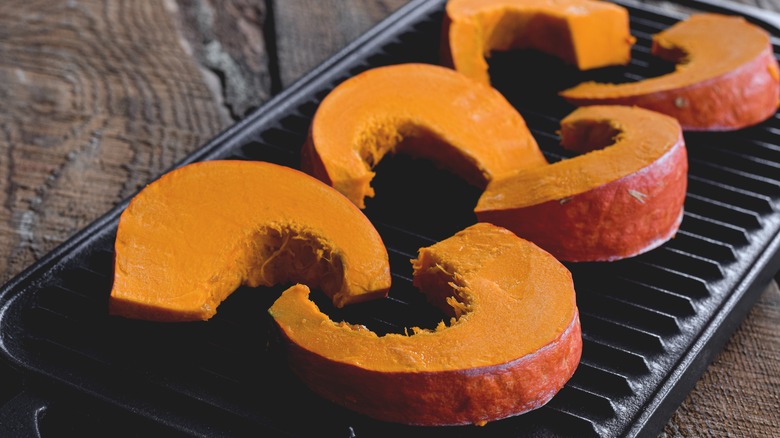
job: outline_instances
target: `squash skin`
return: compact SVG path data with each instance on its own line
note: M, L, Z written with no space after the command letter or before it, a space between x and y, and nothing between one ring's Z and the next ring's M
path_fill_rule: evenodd
M586 0L450 0L447 4L442 36L442 57L443 63L484 84L491 83L485 58L493 50L507 50L515 48L533 48L553 55L582 70L597 68L612 65L626 65L631 59L630 49L635 40L630 34L628 14L625 8L606 2Z
M109 313L119 316L159 321L182 321L205 320L213 316L219 303L241 285L256 286L301 281L320 286L338 306L386 296L391 282L387 252L379 235L366 217L345 198L330 187L299 171L270 163L237 161L209 161L185 166L168 173L142 190L121 215L116 239L114 282L109 301Z
M361 208L365 207L364 198L375 195L370 183L374 175L371 169L388 153L398 152L428 159L460 176L473 185L483 187L494 177L523 168L544 165L546 161L522 118L500 93L447 68L423 64L403 64L371 69L347 80L335 88L321 103L315 115L302 151L302 170L331 185Z
M491 184L480 199L476 211L478 219L503 226L532 241L561 260L575 262L598 261L612 261L637 255L657 247L674 236L682 221L683 207L687 186L687 152L679 125L667 116L636 108L604 106L582 107L562 121L562 139L565 147L580 151L590 149L577 138L578 123L610 120L628 133L647 123L648 131L665 131L663 155L653 157L645 165L613 180L551 195L533 200L522 201L523 195L506 201L506 194L516 192L523 181L510 178ZM643 135L632 135L630 140L621 140L601 151L603 160L620 161L607 149L616 147L633 148L632 144L651 137ZM565 180L565 173L560 176L539 184L548 186L558 180ZM639 113L645 119L631 121L632 114ZM548 175L556 175L553 166L561 164L551 164ZM577 161L581 156L564 161ZM652 120L664 122L658 126Z
M581 355L581 332L571 276L552 256L535 246L494 225L482 223L475 225L432 247L421 249L415 265L414 282L429 298L441 304L448 279L456 284L455 289L475 299L466 303L472 307L450 326L406 336L393 334L378 337L366 328L334 323L308 300L308 289L297 285L285 292L269 310L287 341L289 362L294 373L316 393L331 401L376 419L414 425L442 425L481 424L536 409L549 401L573 374ZM518 265L528 278L511 270L517 254L525 254ZM539 305L521 303L546 298L554 302ZM492 349L513 349L494 358ZM535 334L523 327L538 327L541 334ZM457 247L466 246L464 242L473 242L478 249ZM516 351L522 351L521 355L505 360ZM488 238L469 239L480 233ZM495 333L488 331L494 321ZM511 240L510 249L503 245Z
M564 333L539 352L502 365L464 370L435 372L391 372L379 373L349 364L337 366L327 359L292 342L288 344L289 361L295 374L315 393L349 409L379 420L411 425L432 426L479 424L522 414L544 406L567 383L578 363L582 350L580 321L577 315Z
M687 28L702 27L701 38L711 40L705 50L712 50L724 45L721 40L730 38L737 32L749 32L754 34L758 40L751 49L755 56L737 65L733 65L730 71L715 75L699 75L691 81L683 82L680 78L693 68L685 63L679 64L676 71L660 77L634 83L613 85L609 84L585 83L559 93L568 101L576 105L634 105L660 112L676 118L686 131L723 131L739 129L757 124L772 116L777 110L780 99L780 68L774 55L768 33L738 17L729 17L716 14L700 14L692 17L654 36L653 41L653 54L669 61L680 62L682 52L695 63L701 49L691 45L692 31L681 32ZM719 28L715 36L697 23L710 22L716 23ZM697 71L708 68L700 63Z

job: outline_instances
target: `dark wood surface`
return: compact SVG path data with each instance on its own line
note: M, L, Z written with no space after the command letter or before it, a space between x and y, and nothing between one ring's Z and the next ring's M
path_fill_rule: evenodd
M0 2L0 234L0 281L7 280L191 151L265 101L400 6L407 0L170 0L139 1L87 0L4 0ZM779 436L780 415L780 291L774 286L768 288L748 317L668 423L663 436ZM754 6L780 11L780 0L745 0ZM676 7L671 3L659 3L665 7Z

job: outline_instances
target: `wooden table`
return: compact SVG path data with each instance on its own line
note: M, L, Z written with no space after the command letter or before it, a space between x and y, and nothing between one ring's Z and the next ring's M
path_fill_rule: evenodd
M0 4L0 252L0 281L4 282L188 153L258 106L401 5L407 0L190 0L120 1L98 0L3 0ZM780 291L775 285L766 290L757 305L669 422L663 436L769 436L780 433ZM780 0L743 0L766 9L780 11Z

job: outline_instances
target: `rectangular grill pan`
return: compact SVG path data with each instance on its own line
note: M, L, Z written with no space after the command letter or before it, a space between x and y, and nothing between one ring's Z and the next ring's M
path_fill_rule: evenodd
M217 316L207 323L161 324L107 317L106 309L112 278L113 241L124 202L11 281L0 292L0 349L8 362L31 382L100 403L159 428L196 436L322 436L353 437L394 436L418 437L549 436L651 436L657 434L780 266L780 119L777 115L761 125L737 132L686 134L690 160L689 188L682 227L676 238L650 253L616 263L572 264L583 331L583 359L574 377L548 405L532 413L475 427L417 428L378 422L333 405L312 394L289 372L267 309L284 287L258 290L240 289L222 305ZM210 142L184 162L217 159L265 160L296 167L310 120L320 100L339 82L370 67L407 62L438 63L439 33L444 1L414 0L260 109ZM441 316L432 312L410 284L410 262L418 248L445 238L475 221L472 209L480 192L428 163L399 156L382 160L375 183L377 195L365 210L389 248L394 283L390 299L337 311L320 298L317 303L334 318L365 324L381 334L411 325L433 326ZM659 75L672 67L649 56L650 37L681 18L642 4L626 3L637 43L630 66L580 73L547 56L528 52L495 54L490 63L495 84L520 111L551 162L568 156L557 144L558 121L573 108L555 96L555 91L585 79L622 81ZM777 53L780 30L754 16L750 20L770 30ZM735 13L709 3L696 2L700 9Z

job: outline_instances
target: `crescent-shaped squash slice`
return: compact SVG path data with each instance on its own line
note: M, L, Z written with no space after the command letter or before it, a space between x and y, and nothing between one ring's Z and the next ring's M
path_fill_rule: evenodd
M668 74L632 83L610 84L587 82L562 92L563 98L577 105L607 104L634 105L657 111L677 118L684 130L732 130L756 124L770 117L777 109L780 96L780 73L767 32L741 18L714 14L699 14L678 23L654 36L652 51L655 56L677 63L676 71Z
M373 69L353 77L336 87L321 103L314 117L307 140L302 151L302 169L333 186L360 207L364 208L364 197L374 195L370 182L374 175L371 170L386 153L395 151L429 159L462 177L472 184L482 187L495 176L522 168L547 164L521 116L496 90L476 82L450 69L426 64L405 64Z
M414 283L432 302L454 317L448 327L442 322L436 330L415 329L412 335L389 334L378 336L365 327L333 322L308 299L308 288L294 287L285 291L269 310L289 344L289 361L293 370L312 390L325 398L371 417L387 421L419 425L480 424L535 409L547 403L573 374L581 355L581 333L572 280L569 271L548 253L502 228L483 223L474 225L443 241L420 251L414 264Z
M574 151L587 153L540 168L527 170L491 183L481 197L475 210L479 220L491 222L507 228L537 244L561 260L572 261L604 261L629 257L657 247L675 234L681 221L687 185L687 154L679 123L673 118L646 109L615 106L592 106L578 109L561 121L561 142L563 147Z
M164 321L206 320L215 314L217 305L242 284L251 287L289 282L300 282L319 287L331 297L336 306L386 296L390 283L388 256L381 238L360 210L332 188L296 170L268 163L236 161L211 161L189 165L168 173L142 190L131 202L120 218L115 247L115 275L109 303L110 313L125 317Z
M488 65L485 58L491 51L529 48L536 49L555 56L583 70L611 65L623 65L629 63L631 56L630 50L634 40L629 31L629 17L625 8L611 3L589 0L450 0L446 7L447 16L442 39L444 61L466 75L485 84L490 84Z

